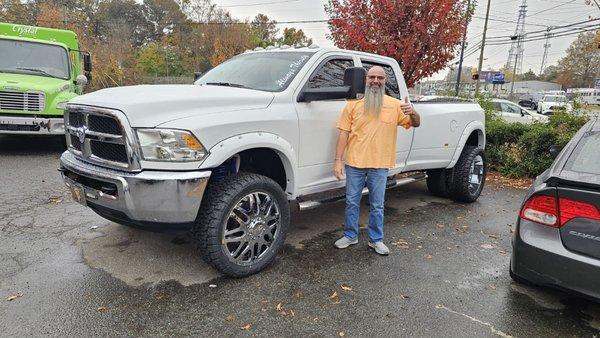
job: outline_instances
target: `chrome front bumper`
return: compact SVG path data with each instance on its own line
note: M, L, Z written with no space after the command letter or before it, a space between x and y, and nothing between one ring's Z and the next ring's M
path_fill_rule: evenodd
M80 202L89 206L103 216L112 220L116 219L138 224L146 223L179 225L192 223L196 218L204 192L211 174L211 171L195 171L177 172L155 171L127 172L109 169L90 164L77 159L74 155L67 151L62 154L60 161L60 169L64 181L68 188L80 190L82 198Z
M21 134L44 135L64 135L65 131L64 124L64 118L45 118L40 116L36 117L28 117L2 116L0 113L0 134Z

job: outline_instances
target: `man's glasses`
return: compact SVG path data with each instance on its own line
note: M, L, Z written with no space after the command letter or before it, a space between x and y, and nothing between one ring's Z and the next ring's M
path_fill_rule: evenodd
M385 76L379 76L371 75L366 77L370 80L374 80L376 79L381 81L385 80Z

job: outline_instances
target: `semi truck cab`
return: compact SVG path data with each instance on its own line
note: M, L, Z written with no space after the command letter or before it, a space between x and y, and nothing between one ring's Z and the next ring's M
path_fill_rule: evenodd
M90 54L80 50L77 35L72 31L4 23L0 23L0 134L48 134L64 135L64 110L68 101L78 95L82 94L83 88L91 78L92 67Z

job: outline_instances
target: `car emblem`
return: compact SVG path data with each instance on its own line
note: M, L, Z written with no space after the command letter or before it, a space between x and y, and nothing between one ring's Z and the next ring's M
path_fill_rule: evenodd
M78 138L81 144L85 143L84 142L87 131L88 130L86 126L81 126L83 127L75 128L75 134Z

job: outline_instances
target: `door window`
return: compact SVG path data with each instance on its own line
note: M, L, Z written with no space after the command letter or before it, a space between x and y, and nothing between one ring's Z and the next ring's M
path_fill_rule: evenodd
M336 87L340 87L344 85L344 74L346 69L353 66L353 61L349 59L331 59L321 65L317 72L312 75L308 83L308 88Z
M519 114L520 116L520 108L518 108L515 106L505 103L501 103L502 111L502 112L514 114Z

